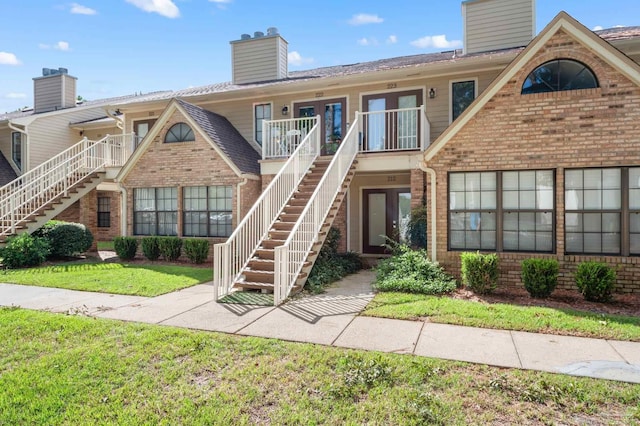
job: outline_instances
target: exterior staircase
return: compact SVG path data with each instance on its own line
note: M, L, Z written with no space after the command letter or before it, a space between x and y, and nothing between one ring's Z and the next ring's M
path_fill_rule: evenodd
M293 195L288 201L269 231L267 236L263 239L246 266L241 273L241 278L233 283L235 289L255 289L272 292L274 291L275 272L275 248L284 245L325 173L331 161L331 157L318 157L302 181ZM308 256L299 275L299 280L294 286L293 291L301 289L316 259L320 249L335 218L336 213L345 197L346 191L354 174L352 170L343 184L343 191L337 194L330 213L326 218L314 244L315 248L309 252Z
M4 242L8 236L26 232L32 233L47 221L52 219L96 187L105 180L107 167L121 167L129 157L132 135L122 135L112 136L108 135L99 141L91 141L86 138L42 164L20 176L0 189L0 242Z

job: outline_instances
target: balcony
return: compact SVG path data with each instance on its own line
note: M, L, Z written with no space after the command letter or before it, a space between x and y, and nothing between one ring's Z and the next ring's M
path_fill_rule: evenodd
M426 116L424 106L412 108L356 113L359 119L354 121L358 126L359 150L360 154L389 152L418 151L428 148L430 142L430 124ZM322 117L318 117L268 121L263 121L263 159L270 159L287 158L307 135L308 131ZM335 149L340 140L331 139L327 137L322 150L323 154L330 155Z

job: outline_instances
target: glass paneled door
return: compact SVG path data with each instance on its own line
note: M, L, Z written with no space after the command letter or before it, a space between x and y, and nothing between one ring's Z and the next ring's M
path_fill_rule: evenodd
M148 120L134 121L134 132L136 136L135 143L136 150L140 143L149 131L153 125L156 121L156 119L150 119Z
M423 104L422 90L411 90L413 91L386 93L363 96L364 124L365 133L363 137L363 151L403 150L419 149L419 112L416 108Z
M408 224L410 219L411 203L410 188L390 188L388 189L371 189L363 190L363 253L385 253L386 237L405 244L408 240Z
M296 103L294 105L294 115L296 118L301 117L313 117L320 114L321 122L321 129L322 155L332 155L337 149L343 138L346 133L346 122L345 118L346 110L346 102L344 98L333 99Z

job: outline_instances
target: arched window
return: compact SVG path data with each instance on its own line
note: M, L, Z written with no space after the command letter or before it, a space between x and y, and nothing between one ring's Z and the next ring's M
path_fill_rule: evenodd
M521 94L527 94L594 88L599 87L597 79L592 71L585 65L580 62L569 59L558 59L544 63L531 72L523 83Z
M164 142L167 143L183 142L194 141L195 139L194 133L192 129L188 125L184 123L177 123L171 127L165 136Z

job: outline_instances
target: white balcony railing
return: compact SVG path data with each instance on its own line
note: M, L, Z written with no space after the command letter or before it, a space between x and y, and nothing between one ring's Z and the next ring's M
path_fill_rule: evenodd
M127 146L133 136L132 134L112 136L108 135L99 141L91 141L86 138L64 151L17 178L0 189L0 235L10 235L15 233L18 225L54 199L62 195L66 195L71 188L90 174L103 170L107 167L116 167L124 165L128 158L130 153Z
M274 178L239 224L226 242L214 245L214 297L218 300L231 292L233 284L240 276L242 271L261 242L267 235L273 223L295 191L303 178L320 153L320 139L319 116L312 119L304 119L310 126L305 137L292 152L280 171ZM291 127L292 120L265 122L263 127L264 135L274 135L273 129L285 129Z
M349 171L358 151L359 141L359 133L362 129L360 116L356 112L356 119L350 128L306 206L287 239L283 245L275 248L274 304L279 305L287 298L294 286L312 248L318 237L320 231Z
M362 131L360 152L380 152L387 151L424 150L429 145L430 137L430 124L426 116L425 107L421 106L413 108L366 112L361 114L362 122Z
M304 140L317 121L317 117L307 117L273 121L263 121L262 128L263 154L263 159L276 158L288 158Z

